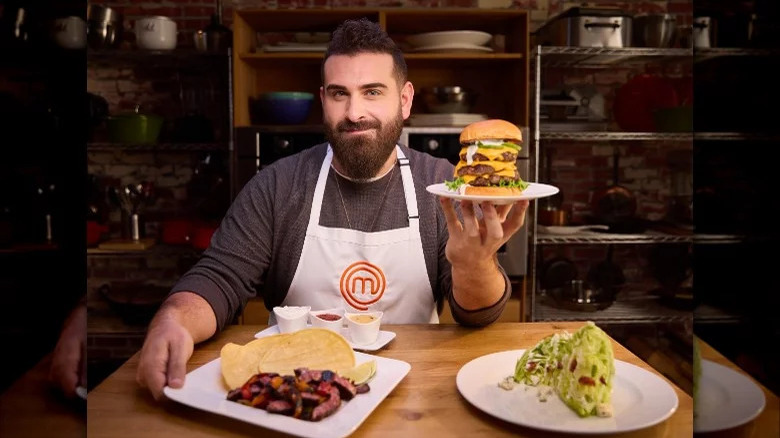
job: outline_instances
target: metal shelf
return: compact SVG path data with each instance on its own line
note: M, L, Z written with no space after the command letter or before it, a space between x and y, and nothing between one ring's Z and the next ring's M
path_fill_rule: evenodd
M175 245L157 244L145 250L112 250L96 248L87 248L86 252L88 257L108 257L119 256L142 257L164 255L173 255L181 257L200 257L202 252L186 245Z
M739 315L732 314L722 309L705 304L701 304L694 309L693 313L696 323L736 323L741 321L742 317Z
M677 133L657 132L625 132L603 131L540 131L539 140L597 141L651 141L674 142L709 141L780 141L780 133L759 133L737 132L681 132Z
M585 141L623 141L627 140L642 141L684 141L689 142L694 139L694 135L690 132L676 133L652 132L619 132L597 131L584 132L572 131L560 132L542 131L539 135L539 140L562 140Z
M693 315L692 311L675 309L660 304L660 297L652 296L643 296L629 299L618 299L608 308L595 311L578 311L562 309L554 307L537 299L534 310L533 321L561 321L588 320L596 322L648 323L669 322L679 322L691 319Z
M606 66L645 64L651 62L661 62L678 61L688 59L693 59L693 49L665 48L636 48L630 47L622 48L600 47L539 46L536 50L545 58L541 62L544 67L561 67L602 68Z
M113 151L161 152L178 152L201 151L227 151L229 146L225 143L214 142L204 143L167 143L145 144L113 143L109 142L92 142L87 144L87 150L96 152Z
M541 245L574 244L658 244L685 243L708 244L739 243L744 241L745 237L741 235L690 234L686 235L675 235L649 231L641 234L623 234L594 232L590 231L565 236L545 233L536 233L536 244Z
M772 57L780 55L780 50L776 49L744 48L694 48L693 52L696 62L715 58L726 57Z
M780 141L780 133L759 133L737 132L697 132L693 134L693 140L704 141Z
M136 49L124 50L120 49L110 50L87 50L87 63L98 66L114 67L118 65L126 66L133 65L146 68L168 65L184 65L200 69L209 69L213 68L212 62L224 62L228 57L228 52L203 52L193 49L184 48L171 50L146 50Z

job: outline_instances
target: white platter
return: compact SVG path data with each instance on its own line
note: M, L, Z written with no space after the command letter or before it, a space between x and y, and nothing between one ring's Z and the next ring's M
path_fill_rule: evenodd
M624 432L646 428L661 422L670 417L678 409L678 398L673 388L662 378L642 368L619 360L615 360L616 373L613 379L613 417L595 417L581 418L561 401L557 395L549 396L546 402L539 401L537 388L520 385L511 390L502 389L497 384L506 377L513 374L516 362L525 350L520 349L494 353L479 357L465 364L459 371L456 378L457 388L467 401L484 412L508 422L541 430L585 434L612 433Z
M724 430L742 425L756 418L763 410L765 406L765 397L763 391L748 377L732 369L708 360L701 360L702 367L699 384L699 392L696 398L696 412L694 416L694 432L710 432Z
M354 432L408 373L411 367L407 362L355 352L356 363L360 364L369 360L376 360L376 375L369 382L370 390L348 402L343 402L336 412L320 421L314 422L298 419L279 414L271 414L264 410L243 405L226 399L228 390L223 383L220 368L220 359L218 358L188 373L183 388L175 389L166 386L163 391L167 397L182 404L274 430L301 437L338 438L347 436ZM263 436L260 430L256 436Z
M470 44L452 43L446 43L444 44L428 45L417 47L410 51L414 53L425 52L444 52L448 53L457 52L482 52L489 53L494 51L492 48L488 47Z
M460 200L465 200L477 202L489 201L497 205L508 204L521 200L530 200L555 195L559 190L557 187L545 184L537 183L530 183L526 189L518 195L510 196L489 196L469 195L461 194L455 191L449 190L444 183L440 183L429 185L426 190L435 195Z
M347 341L353 349L364 351L375 351L380 349L396 337L395 332L380 330L377 340L373 343L369 344L354 344L351 339L347 327L341 327L341 334ZM254 337L259 338L271 335L279 334L279 330L277 325L273 325L255 334ZM311 327L311 324L307 324L307 327Z
M463 45L480 46L487 44L493 36L486 32L467 30L457 30L455 31L450 31L430 32L411 35L405 39L408 43L416 47L441 45L446 44L459 44Z

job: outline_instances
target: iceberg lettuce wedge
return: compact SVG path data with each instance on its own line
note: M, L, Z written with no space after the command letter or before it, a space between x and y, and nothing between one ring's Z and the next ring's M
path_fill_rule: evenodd
M513 381L531 386L546 385L552 387L563 402L581 417L596 416L612 416L611 396L612 390L612 381L615 373L614 356L610 338L591 321L572 334L565 332L553 334L539 341L533 348L526 350L516 363Z

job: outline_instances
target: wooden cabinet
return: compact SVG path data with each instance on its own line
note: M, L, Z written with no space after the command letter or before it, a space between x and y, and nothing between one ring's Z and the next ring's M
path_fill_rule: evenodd
M247 8L234 11L234 70L233 75L234 103L234 127L250 126L249 98L270 91L307 91L317 94L321 83L320 70L323 52L268 52L258 48L258 35L281 34L291 35L296 32L331 32L344 20L365 17L378 23L402 48L406 46L406 37L417 33L454 30L476 30L492 34L493 53L475 52L415 53L405 50L405 57L409 71L409 78L417 91L427 87L446 85L460 85L471 89L478 95L472 112L484 114L492 118L502 118L522 126L528 126L529 112L528 77L529 26L527 11L519 10L362 8L334 9L275 10ZM321 105L315 101L306 124L321 124L322 118ZM412 114L423 111L423 107L418 99L412 110Z

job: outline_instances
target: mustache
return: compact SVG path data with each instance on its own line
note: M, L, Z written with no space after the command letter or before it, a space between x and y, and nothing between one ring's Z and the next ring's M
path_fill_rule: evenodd
M348 120L344 120L336 125L336 129L339 131L350 131L370 129L381 129L381 124L377 121L371 121L353 122Z

